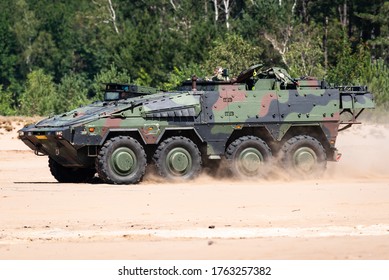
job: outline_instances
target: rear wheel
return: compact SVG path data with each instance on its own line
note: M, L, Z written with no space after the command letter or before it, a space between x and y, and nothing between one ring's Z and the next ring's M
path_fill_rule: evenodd
M265 142L259 138L254 136L244 136L236 140L229 145L226 151L226 155L228 166L233 175L242 178L246 178L261 177L265 176L268 172L268 163L272 156L271 150Z
M321 144L318 140L310 136L303 135L293 137L286 142L283 146L281 150L282 157L281 158L283 166L288 169L288 171L292 176L296 177L311 178L320 177L325 171L327 162L325 150Z
M49 158L49 168L51 173L56 180L61 183L83 183L91 181L94 176L96 172L96 170L92 168L85 168L67 167L63 166L50 157Z
M108 183L119 184L133 184L139 182L142 178L145 172L146 166L147 164L145 151L138 141L128 136L120 136L108 140L101 149L96 161L96 168L100 179Z
M169 179L191 179L199 175L201 168L201 154L196 144L186 137L176 136L167 139L160 144L154 155L153 159L156 165L157 170L160 175Z

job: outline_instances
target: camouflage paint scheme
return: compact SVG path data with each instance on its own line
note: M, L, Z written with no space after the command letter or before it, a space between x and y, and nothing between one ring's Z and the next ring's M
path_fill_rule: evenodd
M110 139L120 136L128 136L138 141L144 149L149 163L161 143L167 139L177 136L183 136L190 139L199 149L204 159L221 159L225 157L227 147L237 139L247 136L260 138L270 147L272 155L276 156L288 140L298 135L308 135L318 140L325 150L327 160L336 160L338 156L335 144L340 126L348 126L357 123L356 118L366 108L374 108L373 95L364 87L330 88L324 82L313 79L297 80L290 78L285 69L273 67L261 72L262 65L254 65L240 74L237 78L230 81L215 81L197 80L185 82L176 92L142 91L142 87L130 86L134 94L127 94L124 99L107 100L76 109L66 113L45 119L35 124L28 125L19 131L19 138L38 155L47 155L61 166L76 168L95 168L95 163L103 145ZM108 84L107 89L115 94L122 85ZM344 113L350 114L350 119L342 122L340 116Z

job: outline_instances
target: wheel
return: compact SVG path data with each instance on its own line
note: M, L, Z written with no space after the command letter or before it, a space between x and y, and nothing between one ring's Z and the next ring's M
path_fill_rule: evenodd
M146 154L141 144L136 140L127 136L120 136L111 139L106 142L101 149L96 160L96 169L100 178L106 183L121 184L134 184L139 182L144 175L147 163L146 158Z
M310 136L303 135L293 137L286 142L283 146L281 150L281 158L282 164L288 171L292 176L296 177L311 178L320 177L325 171L327 162L326 153L321 143L316 139Z
M56 180L61 183L83 183L91 181L91 180L94 176L96 172L95 169L91 168L85 168L67 167L63 166L58 163L53 159L49 157L48 165L51 173Z
M201 160L201 154L195 143L194 143L188 138L180 136L176 136L167 139L160 144L153 157L158 173L163 177L170 179L191 179L200 174L202 161Z
M271 150L265 142L259 138L254 136L243 136L232 142L227 148L225 155L227 159L228 168L232 173L232 175L238 177L243 178L262 177L266 175L268 171L268 163L272 156Z

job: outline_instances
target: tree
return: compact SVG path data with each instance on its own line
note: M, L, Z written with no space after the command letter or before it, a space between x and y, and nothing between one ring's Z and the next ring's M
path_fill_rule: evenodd
M9 24L11 20L10 11L11 7L9 1L2 1L0 4L0 10L2 11L0 14L0 85L4 85L7 88L10 84L14 77L15 73L14 65L16 64L17 58L13 51L15 47L15 38L12 33L9 29Z
M173 71L170 73L168 81L164 83L162 87L163 87L164 90L173 90L178 86L184 81L186 80L190 80L192 76L203 77L207 76L208 73L204 70L203 66L197 64L191 63L191 64L178 67L174 67Z
M61 83L57 86L57 97L54 103L55 112L58 113L65 112L87 104L88 102L88 87L87 82L84 76L79 74L71 73L66 75L61 79Z
M51 34L44 31L40 31L38 35L34 41L31 46L31 50L30 59L31 69L45 69L45 71L54 75L56 74L56 66L58 63L58 57L60 56L60 52L57 48Z
M364 69L363 75L360 78L360 83L368 86L369 90L374 93L375 102L380 106L384 107L386 110L389 109L389 68L383 59L379 59L371 63L369 63Z
M31 57L33 52L33 43L37 36L38 32L39 23L35 16L34 11L30 9L26 0L17 0L16 5L16 11L15 15L18 19L13 26L13 30L16 36L20 50L21 56L24 60L20 62L21 64L21 71L25 73L31 71L32 69Z
M328 74L328 81L335 84L340 85L351 85L360 82L360 79L364 74L366 66L370 64L370 58L368 50L362 45L360 45L357 52L353 53L348 41L346 35L344 35L342 51L337 58L338 62L335 66L331 68Z
M28 74L26 86L25 90L22 94L21 98L21 104L20 113L29 116L37 115L38 116L42 116L52 114L55 112L54 103L57 98L56 89L53 80L52 76L44 73L43 69L39 69L35 70Z
M295 31L288 48L288 52L284 55L291 75L296 77L303 76L313 76L323 78L325 75L324 58L324 54L320 38L321 30L317 27L300 24L294 28ZM304 37L300 35L304 33Z
M273 0L246 0L240 12L239 18L234 25L239 34L241 34L244 39L259 47L263 48L262 62L270 64L282 64L287 65L286 57L285 56L288 50L290 39L293 33L293 28L297 19L295 14L296 0L287 0L283 1Z
M295 8L297 0L294 0L294 2L289 1L286 3L282 4L282 1L279 1L279 7L276 11L276 17L268 27L263 31L263 35L266 40L270 42L274 49L278 52L281 57L284 64L288 66L286 58L286 53L287 55L290 39L291 39L294 26L294 16Z
M262 50L258 47L252 45L246 41L240 36L235 34L229 34L224 38L218 39L214 41L214 46L209 52L208 58L205 62L205 68L208 73L213 73L213 69L218 65L229 69L230 73L230 76L236 76L243 70L256 63L260 62L260 57Z
M373 10L371 10L369 14L366 10L364 12L356 13L356 16L364 21L364 33L365 33L369 43L372 45L372 54L376 57L381 57L389 63L389 20L388 16L389 12L389 1L384 1L380 6L376 5L373 5Z
M16 111L15 110L10 102L11 99L12 101L12 93L6 90L3 90L3 86L1 84L0 87L0 115L5 116L11 115L15 114Z
M12 92L11 107L17 107L23 90L27 85L27 75L33 71L43 69L45 74L51 76L59 91L62 84L78 84L79 78L88 85L88 97L101 98L101 94L95 96L93 92L101 87L95 85L97 77L113 72L112 65L116 68L116 74L124 73L138 84L170 88L179 80L188 78L192 71L205 71L210 75L217 64L230 68L232 76L249 65L260 62L266 65L286 66L293 75L312 75L320 77L326 74L335 81L351 83L351 79L356 79L360 72L352 69L362 64L356 62L359 45L369 46L368 53L373 61L382 58L386 66L389 62L389 27L388 22L389 2L385 0L174 0L144 0L140 1L106 0L81 1L77 0L1 0L0 6L0 82L5 92ZM110 73L106 78L115 79Z

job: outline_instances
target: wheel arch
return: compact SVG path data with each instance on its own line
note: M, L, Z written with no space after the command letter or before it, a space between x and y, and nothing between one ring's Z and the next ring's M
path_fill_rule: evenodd
M319 124L315 125L292 125L286 132L280 141L273 143L273 146L277 146L276 151L279 151L279 148L290 139L296 136L301 135L305 135L310 136L316 139L320 142L324 149L328 158L331 154L331 147L327 137L326 137L325 133L322 128Z
M270 148L270 144L273 140L273 138L266 127L264 126L246 126L248 127L244 127L241 129L235 129L232 133L228 139L226 143L226 149L231 143L240 138L246 136L255 136L263 140Z
M177 127L175 128L166 128L163 132L158 139L157 144L156 142L157 145L161 143L167 139L176 136L182 136L188 138L194 142L203 153L202 149L204 148L205 144L204 140L202 138L198 133L195 128L191 127Z
M129 136L135 139L140 143L145 143L144 139L142 137L137 128L126 129L124 128L112 128L114 129L109 129L107 133L106 133L104 137L103 136L99 145L102 146L103 146L106 141L115 137L120 136Z
M101 149L106 142L111 139L120 136L128 136L133 138L139 142L143 147L146 153L147 158L147 162L150 163L152 159L153 153L155 152L156 148L157 145L149 144L147 144L147 143L137 128L132 128L128 129L122 128L112 128L114 129L109 129L108 131L102 139L99 145L99 149Z

